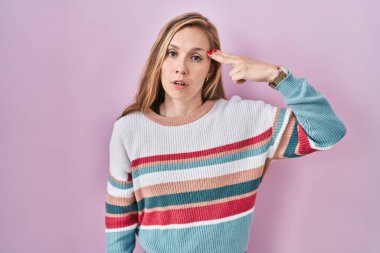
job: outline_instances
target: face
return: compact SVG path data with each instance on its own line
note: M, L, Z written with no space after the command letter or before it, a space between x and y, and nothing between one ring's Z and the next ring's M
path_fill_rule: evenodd
M161 81L165 94L165 100L170 99L189 102L195 99L202 100L202 90L206 77L210 77L209 74L211 63L211 58L208 57L207 52L210 46L209 40L207 34L201 29L197 27L185 27L176 33L169 44L167 51L161 70ZM173 82L176 80L182 80L186 82L186 86L175 86Z

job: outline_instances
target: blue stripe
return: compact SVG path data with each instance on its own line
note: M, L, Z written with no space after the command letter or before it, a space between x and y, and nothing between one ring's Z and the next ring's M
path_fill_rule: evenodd
M126 206L118 206L107 203L106 204L106 212L110 214L125 214L129 212L136 211L137 211L137 207L135 201L133 204Z
M106 235L106 253L119 253L128 252L132 253L135 247L135 230L134 229L130 230L117 232L107 232Z
M108 178L108 182L113 186L119 189L128 189L133 187L132 184L132 182L130 182L126 184L121 184L117 182L110 176Z

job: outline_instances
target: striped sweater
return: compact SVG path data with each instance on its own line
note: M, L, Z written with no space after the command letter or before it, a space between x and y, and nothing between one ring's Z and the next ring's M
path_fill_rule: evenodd
M198 109L184 116L168 117L161 116L151 109L144 112L133 112L119 119L114 123L110 143L110 162L107 186L105 219L106 249L108 253L121 253L134 252L136 233L140 244L146 253L243 253L247 250L250 232L250 226L253 220L256 196L264 175L273 160L301 156L317 151L331 149L346 133L345 126L335 113L324 96L313 88L304 78L297 78L289 71L288 75L276 88L284 97L287 108L276 107L259 100L246 100L234 94L230 99L207 100Z

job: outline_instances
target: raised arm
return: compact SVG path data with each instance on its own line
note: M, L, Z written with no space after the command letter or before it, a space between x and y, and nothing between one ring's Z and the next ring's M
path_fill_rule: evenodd
M303 78L297 78L289 71L288 76L284 79L274 88L283 95L287 108L278 108L274 122L274 136L273 140L275 149L273 156L274 159L280 159L290 157L299 157L317 151L330 149L344 137L346 133L346 127L333 110L326 97L314 88Z
M346 128L343 123L338 117L325 97L315 89L303 78L297 78L288 70L288 75L275 87L283 96L288 108L277 108L275 112L273 107L268 104L269 114L266 116L274 118L272 130L274 135L272 139L272 144L269 154L269 158L279 159L287 157L296 157L308 154L318 150L326 150L331 148L341 139L346 135ZM277 79L279 72L278 66L247 58L247 57L236 55L214 49L208 53L210 58L221 63L231 65L232 68L229 74L234 83L241 84L248 80L259 82L271 82Z

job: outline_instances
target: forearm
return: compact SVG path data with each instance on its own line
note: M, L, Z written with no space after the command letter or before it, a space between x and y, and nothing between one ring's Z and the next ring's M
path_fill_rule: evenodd
M292 109L299 123L305 131L312 142L312 147L321 150L329 148L338 142L346 134L346 127L333 110L326 97L315 89L303 78L297 78L289 71L288 76L277 85L275 89L279 91L283 95L285 103Z

